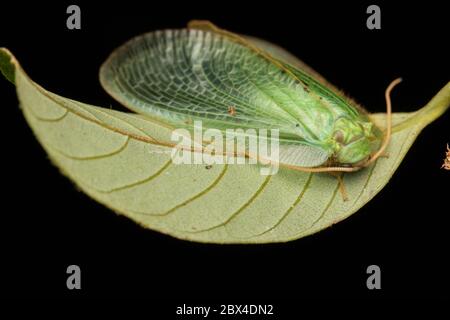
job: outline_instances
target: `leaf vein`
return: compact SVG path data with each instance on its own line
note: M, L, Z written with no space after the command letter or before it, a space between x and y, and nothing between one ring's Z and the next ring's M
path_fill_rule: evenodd
M272 176L267 176L267 177L255 193L251 196L249 200L245 202L242 206L231 215L223 222L217 225L204 229L193 231L187 231L185 232L192 233L199 233L213 230L220 227L224 226L229 223L229 222L235 218L246 208L260 195L267 185L270 180Z
M339 189L339 182L337 181L335 190L334 191L331 198L327 205L324 209L319 217L312 223L310 227L303 231L304 232L310 229L315 225L324 217L326 212L328 211L335 199L338 191Z
M225 164L223 169L217 178L208 186L203 190L197 194L170 209L165 212L161 213L149 213L147 212L131 211L135 214L145 215L152 216L166 216L174 212L180 208L184 206L206 194L214 188L220 181L223 177L227 171L228 167L228 164Z
M271 227L268 229L258 234L256 234L248 238L254 238L262 235L267 233L271 231L281 224L287 217L291 212L300 202L308 188L311 180L312 180L312 177L313 173L309 173L308 179L307 180L304 186L296 199L293 203L277 222Z
M108 153L98 155L90 156L76 156L70 155L59 149L51 145L47 142L46 145L63 156L70 159L75 160L83 161L90 160L94 160L101 159L116 155L120 153L126 149L129 143L130 139L130 137L126 137L126 141L118 148L115 150Z
M46 118L42 117L35 113L35 111L30 107L26 108L29 109L32 116L38 120L45 122L58 122L62 120L66 117L69 112L66 108L65 112L62 115L55 118Z

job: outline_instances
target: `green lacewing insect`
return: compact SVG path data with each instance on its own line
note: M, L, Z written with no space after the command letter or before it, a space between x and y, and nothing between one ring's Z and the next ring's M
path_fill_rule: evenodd
M309 68L295 66L269 52L262 41L238 35L221 29L206 21L191 21L186 29L156 31L134 38L113 52L100 69L100 81L108 93L121 103L132 110L152 117L171 125L191 128L194 120L201 120L204 128L215 128L224 131L229 128L279 129L279 164L297 170L312 172L350 172L366 167L382 154L389 141L391 130L390 116L391 112L389 93L400 80L395 80L386 90L387 112L387 128L385 133L371 121L366 111L323 81L321 77Z

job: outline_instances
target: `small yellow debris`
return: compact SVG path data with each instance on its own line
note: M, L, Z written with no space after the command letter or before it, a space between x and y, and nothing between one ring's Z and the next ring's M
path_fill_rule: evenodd
M446 157L444 158L444 162L441 168L443 168L447 170L450 170L450 149L448 143L447 146Z
M228 112L231 116L235 116L236 114L236 108L233 106L229 106L228 108Z

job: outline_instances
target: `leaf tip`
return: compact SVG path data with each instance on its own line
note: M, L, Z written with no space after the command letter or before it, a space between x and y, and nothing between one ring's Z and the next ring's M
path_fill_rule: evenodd
M15 84L15 71L17 63L16 59L8 49L1 47L0 48L0 70L4 77L9 81L14 84Z

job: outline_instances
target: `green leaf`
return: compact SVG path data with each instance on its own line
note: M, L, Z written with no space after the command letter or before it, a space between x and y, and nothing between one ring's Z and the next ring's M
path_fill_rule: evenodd
M10 61L12 57L8 51L4 50L0 50L0 71L4 76L7 80L14 84L14 80L15 76L14 72L15 72L14 64Z
M35 83L27 76L13 56L5 49L0 49L0 67L6 76L14 74L18 97L26 120L54 164L82 190L96 200L118 213L125 215L145 227L180 238L194 241L220 243L261 243L289 241L312 234L348 217L369 201L384 187L423 128L442 114L450 105L450 82L425 107L416 112L394 114L394 133L388 149L389 158L378 158L375 164L363 170L343 176L350 200L344 202L339 193L337 179L327 174L310 174L281 168L275 176L261 176L257 165L214 165L210 168L203 165L176 165L171 163L170 128L142 115L122 112L90 105L68 99L47 91ZM384 123L384 114L377 114L372 117L381 127Z

